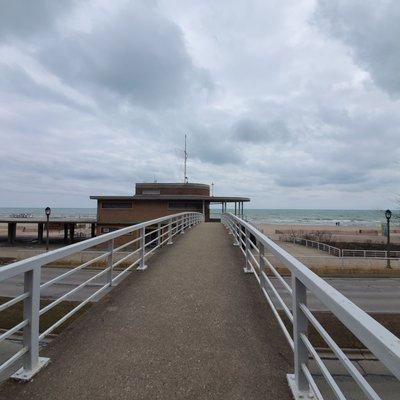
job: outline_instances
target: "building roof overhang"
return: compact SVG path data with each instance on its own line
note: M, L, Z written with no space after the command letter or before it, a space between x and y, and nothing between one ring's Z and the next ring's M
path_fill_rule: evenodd
M225 202L249 202L250 198L245 197L225 196L212 196L190 195L135 195L133 196L90 196L90 199L101 200L132 200L137 201L146 200L144 201L153 200L191 200L206 201L211 203L216 202L216 203Z

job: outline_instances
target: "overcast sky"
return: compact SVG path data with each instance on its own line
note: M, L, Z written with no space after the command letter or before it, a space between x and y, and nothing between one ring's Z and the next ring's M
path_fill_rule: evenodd
M251 197L253 208L364 208L379 209L394 206L400 187L400 2L380 0L298 0L220 1L160 0L126 1L0 0L0 207L20 206L87 207L96 205L88 197L94 194L132 194L135 181L182 181L184 133L188 133L189 181L215 183L215 195L243 195Z

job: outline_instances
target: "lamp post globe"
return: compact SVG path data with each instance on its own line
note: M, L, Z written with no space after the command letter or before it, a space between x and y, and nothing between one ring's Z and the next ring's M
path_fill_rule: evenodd
M391 268L390 261L390 219L392 215L391 209L390 211L389 209L385 211L385 215L387 222L386 226L387 242L387 250L386 248L387 254L387 268Z
M51 213L51 209L50 207L46 207L45 209L46 221L46 251L50 250L49 249L49 218Z

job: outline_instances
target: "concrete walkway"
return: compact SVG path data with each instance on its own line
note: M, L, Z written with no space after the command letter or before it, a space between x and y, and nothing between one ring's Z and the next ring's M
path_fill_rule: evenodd
M243 258L221 224L207 223L195 227L179 238L173 246L162 248L148 263L149 267L144 273L134 273L99 302L94 305L88 313L73 324L41 355L51 357L52 363L37 375L31 383L21 384L9 381L0 388L0 399L153 399L291 399L286 380L286 373L291 372L292 353L271 312L263 299L253 276L242 274Z

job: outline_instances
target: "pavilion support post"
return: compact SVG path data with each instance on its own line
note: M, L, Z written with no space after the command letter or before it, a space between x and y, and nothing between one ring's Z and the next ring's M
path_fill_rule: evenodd
M17 223L15 222L12 222L8 223L8 240L9 244L13 244L15 242L16 234L16 229Z
M7 239L9 244L13 243L12 242L12 236L11 225L13 224L9 223L7 225Z
M96 225L95 223L91 223L91 237L95 237L96 235Z
M44 228L43 223L38 223L38 241L39 243L43 243L43 236Z
M68 226L70 226L66 223L64 223L64 242L67 243L68 241Z
M74 236L75 228L75 224L73 223L71 223L69 227L69 242L72 243L74 242Z
M233 203L235 204L234 207L234 214L237 215L237 202Z

